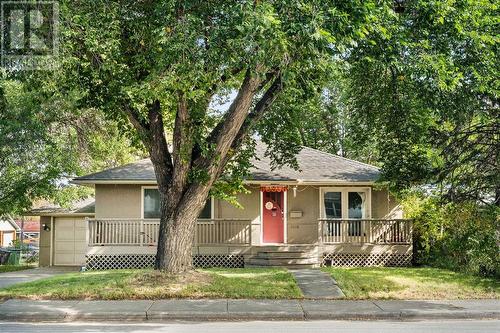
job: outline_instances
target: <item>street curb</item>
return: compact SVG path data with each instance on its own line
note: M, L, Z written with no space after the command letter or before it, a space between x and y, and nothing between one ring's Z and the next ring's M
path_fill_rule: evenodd
M170 313L158 314L150 314L146 313L140 314L111 314L77 313L52 315L36 313L16 315L0 313L0 321L39 322L63 322L82 321L89 322L110 321L143 322L147 321L156 322L181 321L201 322L204 321L267 321L290 320L297 321L320 320L341 320L364 321L376 321L391 320L404 321L449 319L460 320L500 320L500 312L490 312L478 313L470 312L452 313L444 312L440 313L424 314L397 312L387 312L378 314L358 313L335 313L313 314L304 313L302 316L297 314L264 314L249 313L241 314L235 314L223 313L210 315L195 313L191 314L187 313L179 314Z
M448 320L452 319L457 320L469 320L473 319L478 320L500 320L500 313L488 313L474 314L470 313L456 314L444 313L422 314L413 314L397 312L386 312L388 313L374 314L346 313L340 314L314 314L306 315L306 320L341 320L364 321L376 321L391 320L404 321L427 320L435 320L439 319Z
M319 320L354 320L374 321L391 320L396 321L439 320L500 320L500 300L440 301L372 301L366 300L352 301L340 300L336 301L322 300L282 300L264 299L260 300L238 299L187 299L153 300L91 301L33 301L13 299L0 304L0 321L41 322L62 322L79 321L94 322L103 321L126 322L157 322L180 321L195 322L212 321L266 321L287 320L296 321Z

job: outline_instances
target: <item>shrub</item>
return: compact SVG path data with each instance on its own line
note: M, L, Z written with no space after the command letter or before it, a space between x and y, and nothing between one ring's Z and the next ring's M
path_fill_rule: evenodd
M500 276L500 254L499 207L485 206L474 203L469 203L440 204L438 198L413 194L406 197L403 202L407 216L414 219L414 257L413 264L418 265L428 265L447 268L485 276Z

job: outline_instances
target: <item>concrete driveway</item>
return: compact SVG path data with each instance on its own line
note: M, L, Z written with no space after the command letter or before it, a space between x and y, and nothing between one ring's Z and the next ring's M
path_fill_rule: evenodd
M33 281L66 273L75 272L79 271L79 267L52 267L48 268L38 268L12 272L0 273L0 288L5 288L15 284Z

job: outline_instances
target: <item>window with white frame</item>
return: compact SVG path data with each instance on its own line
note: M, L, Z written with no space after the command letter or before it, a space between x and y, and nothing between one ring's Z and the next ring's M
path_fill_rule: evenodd
M143 189L142 196L143 218L149 218L153 219L160 218L160 198L158 189L155 187L144 187ZM199 216L199 218L204 219L209 219L213 218L213 210L212 199L213 198L209 197L206 203Z
M159 192L157 188L143 188L143 218L160 218L160 201Z
M330 218L342 218L342 193L340 192L329 191L324 193L324 197L323 201L325 217Z
M361 227L361 221L356 220L366 219L371 217L370 207L371 193L370 188L360 188L356 187L344 188L320 188L320 194L321 208L320 215L322 218L335 219L349 219L348 226L348 236L360 236L362 232ZM340 221L329 223L327 233L333 236L339 236L341 230Z

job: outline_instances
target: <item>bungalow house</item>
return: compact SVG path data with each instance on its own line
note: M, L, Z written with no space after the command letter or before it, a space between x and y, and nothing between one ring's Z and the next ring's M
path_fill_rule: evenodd
M411 221L403 219L403 212L394 198L385 190L374 186L380 172L376 167L305 147L297 156L299 171L288 167L271 170L270 159L264 156L265 147L259 144L252 164L251 175L245 182L248 191L239 195L240 208L218 199L209 198L199 218L193 243L193 261L196 266L226 266L230 267L280 265L307 266L332 265L352 266L373 265L408 265L412 254L411 235ZM29 213L41 216L40 265L85 265L90 269L103 269L150 266L154 262L159 228L159 197L151 161L147 159L123 166L76 178L73 183L95 187L95 202L85 202L72 209L42 208Z

